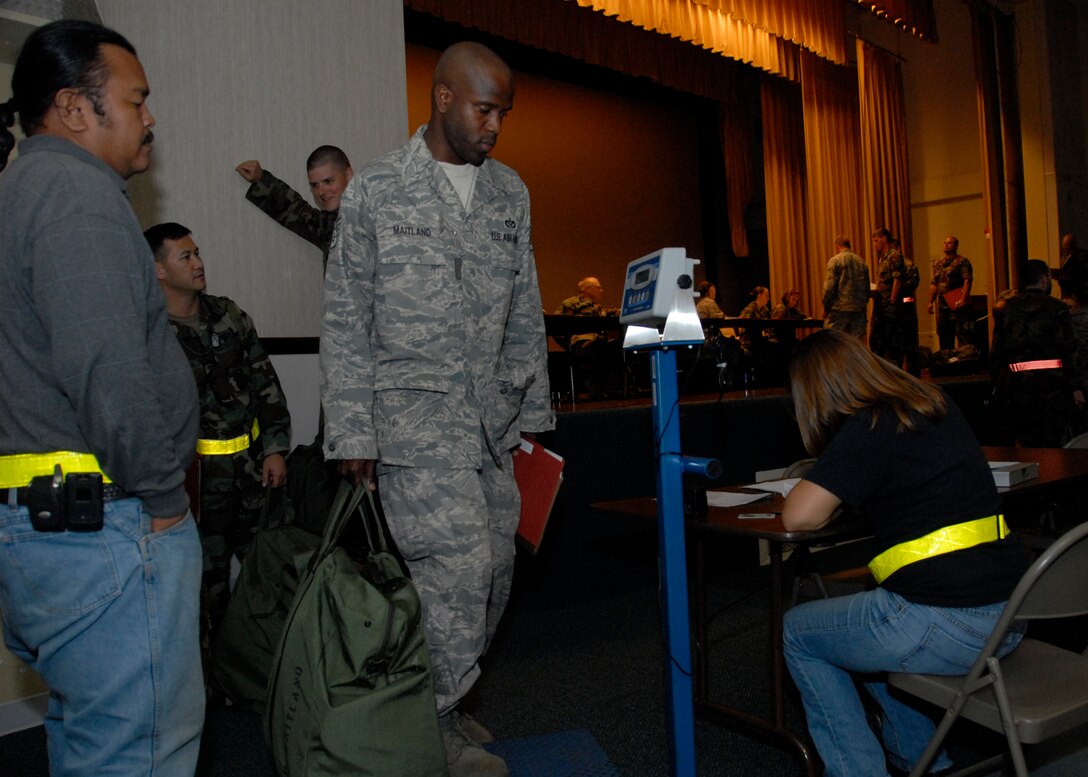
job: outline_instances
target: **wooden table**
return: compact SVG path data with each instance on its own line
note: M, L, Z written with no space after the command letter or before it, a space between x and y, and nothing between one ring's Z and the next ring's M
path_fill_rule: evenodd
M705 518L687 520L686 527L693 541L694 563L692 578L694 675L693 690L696 714L705 719L728 724L738 724L758 734L768 735L791 748L798 754L809 777L816 777L815 755L807 735L800 735L788 729L785 723L785 667L782 636L783 610L783 547L786 543L805 544L861 538L869 535L868 527L856 520L839 519L816 531L788 531L781 522L782 497L775 495L768 499L737 507L709 507ZM767 540L769 547L770 573L770 645L773 713L770 720L709 699L709 689L706 586L705 581L706 557L705 539L720 535ZM1039 463L1039 477L1011 487L998 489L1006 510L1022 498L1044 497L1064 488L1088 483L1088 450L983 447L989 461L1030 461ZM656 499L639 498L598 503L593 506L604 512L657 519ZM740 519L742 513L775 513L772 519ZM740 486L724 490L745 492Z

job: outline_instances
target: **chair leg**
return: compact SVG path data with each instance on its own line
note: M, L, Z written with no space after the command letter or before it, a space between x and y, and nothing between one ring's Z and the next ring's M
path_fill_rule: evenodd
M1028 777L1028 772L1021 744L1019 740L1016 722L1011 707L1000 666L999 660L995 657L991 657L986 661L990 673L994 678L993 691L1001 717L1003 727L1009 747L1010 754L1017 777Z
M943 717L926 747L922 755L912 768L909 777L923 777L939 751L953 724L958 718L968 698L968 694L961 690L957 695Z

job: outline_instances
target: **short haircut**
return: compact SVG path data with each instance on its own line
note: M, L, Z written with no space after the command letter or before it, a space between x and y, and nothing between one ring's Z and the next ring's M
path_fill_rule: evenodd
M769 297L769 288L762 286L756 286L750 291L749 296L754 299L758 298L762 294L767 294Z
M834 245L847 249L852 249L851 242L849 238L844 235L837 235L834 239Z
M322 165L330 164L339 169L345 170L351 167L349 159L343 150L338 147L330 145L322 145L313 150L307 159L306 164L306 168L308 171Z
M1036 285L1052 272L1046 261L1039 259L1030 259L1025 263L1023 271L1021 275L1021 288Z
M713 285L713 283L707 280L702 280L697 284L696 288L696 292L701 296L706 296L709 290Z
M874 230L871 236L875 238L876 237L882 237L886 240L892 240L892 235L889 230L885 227L881 227L875 230Z
M165 260L164 242L168 240L174 241L179 240L191 234L190 229L176 222L166 222L152 226L143 233L154 255L156 263Z

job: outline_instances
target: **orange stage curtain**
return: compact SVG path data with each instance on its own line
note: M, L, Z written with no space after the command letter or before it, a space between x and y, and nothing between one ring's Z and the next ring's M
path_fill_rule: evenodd
M693 3L722 13L758 29L764 29L776 36L790 41L820 56L840 64L846 63L846 52L844 46L844 16L842 0L689 0Z
M747 112L735 107L723 110L722 129L722 142L726 183L726 205L733 254L738 257L747 257L750 253L744 212L751 203L755 191L751 139Z
M727 57L794 80L797 78L797 44L762 27L758 27L702 4L680 0L567 0L578 5L643 29L691 43ZM817 0L821 5L831 0Z
M907 156L907 143L901 67L897 58L858 39L857 48L863 200L868 231L884 226L901 241L904 254L914 258L911 245L910 192Z
M403 0L408 8L509 40L637 77L645 77L657 83L731 105L734 99L733 84L738 63L726 58L713 56L690 44L626 24L571 2L555 0L437 0ZM796 60L797 47L780 40L778 66L785 77L799 78Z
M821 275L832 253L834 236L844 233L851 239L855 253L865 257L871 254L869 236L863 217L860 168L858 87L856 73L852 68L839 67L804 52L801 59L806 171L805 183L807 212L806 254L793 259L804 267L822 266Z
M801 90L796 85L770 77L763 77L761 88L761 97L769 270L769 280L773 297L779 297L789 288L798 288L802 293L801 309L812 317L822 317L822 287L826 263L816 256L808 260L805 191L805 146Z

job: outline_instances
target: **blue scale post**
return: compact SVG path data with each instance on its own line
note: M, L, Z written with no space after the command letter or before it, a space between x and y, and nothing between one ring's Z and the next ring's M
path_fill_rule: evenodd
M658 459L657 493L662 611L667 651L667 688L670 734L670 752L674 777L695 777L695 766L692 670L683 507L683 473L713 478L720 476L721 466L717 460L682 456L680 446L676 348L702 345L704 337L692 291L695 260L686 257L684 248L665 248L628 264L620 322L628 324L624 341L624 350L651 350L655 454Z

